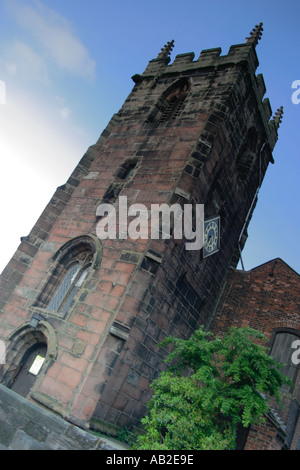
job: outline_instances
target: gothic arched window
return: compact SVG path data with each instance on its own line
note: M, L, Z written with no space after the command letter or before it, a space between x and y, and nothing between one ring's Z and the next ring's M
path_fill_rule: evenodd
M240 179L243 181L247 181L257 158L257 149L258 135L255 129L251 128L248 132L245 142L236 163Z
M275 334L271 350L271 355L275 360L284 365L280 370L281 373L286 376L292 381L295 386L294 394L298 397L300 392L297 390L300 376L299 372L300 366L294 358L295 354L295 342L300 340L300 332L288 331L280 331ZM289 391L289 386L284 386L285 391Z
M91 265L90 263L82 267L80 261L75 261L77 262L71 264L66 270L66 272L60 281L49 302L46 308L48 310L56 312L59 311L63 314L67 313L69 307L87 275L90 269Z
M177 119L181 112L186 98L188 94L190 87L188 79L182 79L177 82L170 87L168 89L162 96L155 108L151 113L146 122L155 122L162 123L173 120Z
M78 237L64 245L54 256L55 263L55 267L42 292L34 306L43 308L50 312L54 312L62 316L66 315L76 296L82 286L92 267L96 266L99 255L96 245L90 237Z
M175 120L179 115L184 103L188 90L188 89L184 87L182 88L178 88L168 95L165 100L163 112L161 113L160 122L170 121L171 120Z

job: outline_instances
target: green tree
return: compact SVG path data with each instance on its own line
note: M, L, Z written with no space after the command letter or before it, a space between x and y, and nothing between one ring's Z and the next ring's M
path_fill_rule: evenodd
M235 445L237 424L241 423L244 427L263 421L265 412L269 409L266 396L280 398L279 388L288 381L279 371L279 364L268 355L265 343L266 339L262 333L247 327L242 328L230 328L224 337L217 336L212 340L212 333L205 332L203 328L198 330L187 340L169 337L160 346L165 347L171 343L174 347L165 362L171 365L150 387L155 391L148 404L149 413L142 420L145 432L138 437L135 447L139 449L164 450L211 450L234 449Z

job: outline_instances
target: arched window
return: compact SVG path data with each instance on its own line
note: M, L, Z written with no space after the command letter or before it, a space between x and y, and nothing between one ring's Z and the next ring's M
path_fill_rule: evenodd
M99 241L97 244L91 237L78 237L64 245L56 254L54 258L56 265L42 292L34 306L45 309L50 312L54 312L64 317L68 312L79 291L88 275L92 267L96 267L99 261Z
M271 349L271 356L278 362L285 365L280 369L281 373L289 378L297 388L299 371L300 366L297 361L293 360L295 351L294 342L300 340L300 331L298 334L293 331L278 331L275 335ZM284 386L284 390L288 391L292 391L288 386ZM295 388L294 392L296 396L300 394Z
M253 127L248 131L245 143L236 162L239 176L242 181L247 181L257 158L257 149L258 135L255 129Z
M55 312L59 310L63 314L67 313L69 307L87 275L90 269L91 264L81 267L80 262L75 262L66 268L66 272L49 302L47 306L47 309Z
M170 87L162 96L155 108L148 117L147 122L155 122L162 123L174 120L178 118L183 108L184 102L188 94L190 87L189 81L186 79L181 79Z
M118 169L115 174L115 176L119 179L126 181L130 179L138 163L138 158L134 158L130 159L127 159Z
M248 150L245 150L241 155L237 161L237 167L239 172L239 176L242 181L247 181L251 172L254 163L256 158L256 155L252 152Z
M176 89L166 97L164 105L164 109L162 113L161 112L160 122L170 121L171 120L175 120L179 115L184 103L188 90L186 87L181 87Z

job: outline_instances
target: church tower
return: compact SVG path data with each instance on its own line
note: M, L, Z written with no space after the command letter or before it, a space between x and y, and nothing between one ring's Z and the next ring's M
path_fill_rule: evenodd
M142 73L133 76L134 87L119 112L115 114L95 145L89 148L66 183L58 188L28 236L21 239L21 244L1 275L0 338L6 345L6 364L0 366L0 381L7 387L79 425L113 433L122 427L136 425L145 412L150 393L149 385L162 369L166 352L157 345L168 335L187 338L202 324L209 330L227 271L237 264L247 236L247 229L267 167L273 160L272 154L282 114L280 107L273 117L262 75L255 75L258 64L256 47L262 33L262 24L258 24L243 43L232 46L227 55L221 55L221 48L203 50L196 60L193 53L178 54L172 63L170 57L175 41L168 42ZM151 207L164 205L184 211L192 231L202 233L201 208L204 204L204 238L201 246L192 246L191 232L183 231L181 238L172 228L167 235L163 223L150 234ZM102 236L106 222L110 235ZM170 212L174 225L176 216Z

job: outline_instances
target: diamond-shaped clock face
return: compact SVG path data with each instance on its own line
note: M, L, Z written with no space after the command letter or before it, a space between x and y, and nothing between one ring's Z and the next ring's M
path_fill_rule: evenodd
M216 216L208 219L204 221L204 236L203 257L210 256L218 251L220 246L220 216Z

